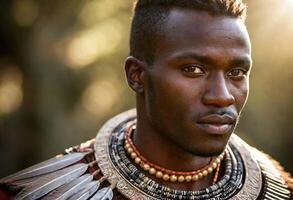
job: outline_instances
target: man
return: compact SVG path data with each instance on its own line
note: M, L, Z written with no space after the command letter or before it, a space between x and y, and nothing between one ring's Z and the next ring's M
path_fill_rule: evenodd
M237 0L139 0L136 5L133 19L130 44L130 54L125 63L125 69L129 86L136 92L136 110L130 110L111 119L102 127L96 139L66 150L64 154L2 179L2 196L29 199L43 198L48 199L206 199L291 199L292 179L278 164L266 155L248 145L233 133L241 112L246 102L249 90L249 76L252 64L250 40L244 23L246 10L245 4Z

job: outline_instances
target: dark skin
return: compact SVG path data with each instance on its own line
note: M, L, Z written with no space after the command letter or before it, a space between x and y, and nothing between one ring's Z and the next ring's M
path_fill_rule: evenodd
M157 41L157 47L152 65L147 64L133 57L128 57L125 66L129 86L136 92L137 108L137 127L133 140L139 151L150 161L165 168L180 171L194 171L207 165L212 159L223 151L236 125L247 98L249 89L249 76L251 65L251 49L249 37L244 23L240 19L224 16L213 16L206 12L183 9L172 9L164 27L164 37ZM190 183L172 183L156 179L159 182L174 188L188 190L198 190L209 186L212 182L213 174L199 181Z

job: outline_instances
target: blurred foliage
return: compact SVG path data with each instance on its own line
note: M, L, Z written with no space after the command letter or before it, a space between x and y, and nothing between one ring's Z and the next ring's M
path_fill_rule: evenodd
M51 0L14 0L0 2L0 160L1 166L0 177L50 157L68 147L94 137L100 126L113 115L135 106L134 94L129 90L124 77L123 62L128 53L128 43L132 1L114 0L63 0L59 1ZM293 171L293 161L290 156L292 140L293 91L291 84L293 80L293 56L291 48L293 44L293 0L279 0L246 0L249 7L247 26L252 38L254 66L251 78L251 89L250 98L244 112L237 132L250 143L272 155L280 161L288 171Z

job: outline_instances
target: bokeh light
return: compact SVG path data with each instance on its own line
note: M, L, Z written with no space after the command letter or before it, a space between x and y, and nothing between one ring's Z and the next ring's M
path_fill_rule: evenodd
M12 7L12 13L14 18L16 22L19 26L31 26L35 21L38 16L39 8L38 10L38 5L32 0L13 0Z
M100 0L98 1L90 1L86 2L81 11L79 15L80 22L84 25L89 26L95 25L101 21L106 19L110 17L123 8L127 9L129 4L124 1L120 0L114 1L104 0Z
M23 96L22 91L22 76L20 72L16 67L12 66L8 66L3 69L0 69L0 116L2 115L11 113L17 110L20 106L21 105Z
M77 69L82 68L92 63L97 59L113 52L118 45L121 39L121 35L120 34L122 29L120 24L117 20L111 19L113 20L108 20L88 30L82 31L81 33L77 33L70 41L67 48L66 53L66 57L68 66L72 68Z
M116 102L117 104L120 97L119 92L117 89L116 85L120 83L115 83L115 80L110 82L109 80L101 80L91 84L84 92L82 96L82 106L90 113L98 115L104 115L112 109L115 104Z

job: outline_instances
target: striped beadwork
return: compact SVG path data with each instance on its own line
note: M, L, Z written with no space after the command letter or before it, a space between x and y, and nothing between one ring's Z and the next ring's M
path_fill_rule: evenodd
M145 175L142 171L135 166L127 156L124 146L125 146L124 135L129 127L136 122L131 122L123 125L115 130L115 131L112 135L109 146L109 151L110 157L112 161L115 166L125 178L127 180L132 184L147 194L159 199L189 199L193 200L206 199L228 199L240 190L243 184L244 179L243 175L244 173L244 169L240 154L237 151L232 145L227 145L224 158L225 168L224 176L219 179L216 183L207 188L201 190L195 191L190 191L180 190L168 187L158 183Z

